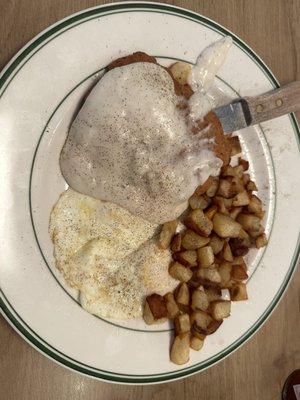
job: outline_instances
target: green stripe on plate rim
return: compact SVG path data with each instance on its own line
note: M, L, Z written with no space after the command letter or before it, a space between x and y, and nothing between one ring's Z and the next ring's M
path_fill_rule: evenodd
M83 83L97 74L101 74L106 68L101 68L86 77L72 88L57 105L47 121L38 140L34 153L30 172L29 185L29 205L30 217L35 239L39 250L44 262L46 265L49 271L58 284L64 291L75 303L81 307L80 302L75 299L65 288L60 282L52 270L42 250L35 227L32 208L32 198L31 194L32 186L32 179L36 156L42 139L47 130L49 124L54 115L69 96L71 94ZM157 333L168 332L174 329L163 329L151 330L132 328L118 324L99 316L95 316L95 317L113 326L131 331L147 333ZM269 237L271 236L273 228L273 218L276 211L276 183L274 162L262 127L259 125L264 138L265 144L269 151L269 156L271 160L272 177L274 181L275 196L274 197L274 207L272 211L272 219ZM159 55L151 55L158 59L166 59L174 61L181 61L193 64L192 62L185 59ZM258 268L267 248L264 248L255 268L247 282L250 281ZM220 77L217 77L220 81L231 89L238 98L241 95L228 83Z
M196 365L165 373L149 375L137 375L119 374L90 367L71 358L56 350L36 334L17 313L9 302L1 289L0 307L3 314L10 324L31 344L47 356L65 366L83 374L112 382L129 383L155 383L184 377L208 367L227 356L248 339L262 324L270 314L278 302L284 292L297 264L300 249L298 236L297 245L289 268L284 280L274 298L266 310L250 329L241 337L224 350L207 360ZM89 19L122 12L154 12L174 15L183 18L202 24L215 31L225 35L229 34L233 37L235 44L239 46L260 68L274 87L279 87L278 81L260 58L240 39L231 32L220 25L209 19L193 12L177 7L155 3L120 3L96 7L68 17L42 32L39 36L24 47L11 61L1 75L0 82L1 96L15 75L35 53L50 41L44 42L48 38L53 41L56 32L62 33L66 30L73 28L70 25L83 23ZM299 148L299 129L295 116L291 113L290 118Z

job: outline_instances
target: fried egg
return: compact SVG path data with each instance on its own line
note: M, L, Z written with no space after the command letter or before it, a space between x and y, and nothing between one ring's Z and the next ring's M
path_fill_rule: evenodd
M120 206L81 194L69 188L60 197L53 209L50 218L49 230L54 246L54 255L57 268L61 271L68 284L80 291L80 298L82 306L89 312L100 316L121 319L127 319L141 316L144 297L154 292L163 294L174 289L177 283L168 273L168 267L171 260L170 250L162 250L157 247L155 236L159 226L132 214Z

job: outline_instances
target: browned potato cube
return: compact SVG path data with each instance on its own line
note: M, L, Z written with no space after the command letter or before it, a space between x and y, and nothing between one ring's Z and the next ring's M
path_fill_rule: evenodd
M240 207L249 205L250 202L249 197L247 191L243 191L243 192L238 193L234 198L232 203L233 207Z
M243 208L241 207L233 207L230 212L229 214L231 218L235 220L240 213L242 212Z
M196 310L197 311L193 311L190 317L190 321L192 326L198 328L197 331L204 334L206 333L204 333L209 325L212 321L212 319L210 315L204 311ZM200 331L202 330L203 332Z
M194 350L198 351L202 348L204 344L204 340L202 340L195 336L192 336L190 340L190 347Z
M235 280L242 281L248 279L247 269L245 264L243 265L234 265L232 266L231 277Z
M244 256L248 253L249 249L249 248L253 247L252 238L251 240L249 236L246 237L242 239L236 238L231 239L230 241L230 245L233 256L236 257Z
M252 232L259 231L261 228L261 222L259 218L252 214L240 213L237 218L237 222L241 225L242 225L243 229L248 232Z
M248 298L246 286L246 284L242 282L240 282L235 284L234 284L230 290L230 297L232 301L240 301L247 300Z
M203 330L196 325L196 323L194 323L191 328L191 334L195 337L203 341L204 341L204 340L206 336L203 332L204 332Z
M257 211L255 214L258 218L262 220L264 218L265 212L264 210L260 210L262 211Z
M249 230L248 232L251 238L255 239L262 235L264 232L264 228L261 224L258 229L253 230Z
M216 287L208 287L204 289L207 296L209 302L220 299L222 294L221 289Z
M221 277L217 269L213 267L214 268L199 268L197 272L197 276L202 284L217 284L221 283Z
M206 194L209 197L214 197L216 194L218 189L219 183L219 179L218 177L214 177L211 182L212 182L209 188L207 189Z
M195 250L185 250L187 251L183 251L176 253L174 253L173 256L174 259L179 261L182 264L188 267L192 267L197 265L197 254Z
M174 297L173 293L169 292L164 296L166 304L167 311L168 313L168 318L173 319L179 315L180 311Z
M234 192L237 193L243 192L245 190L243 180L243 178L233 177L232 176L231 181L232 187Z
M225 198L230 198L234 196L235 194L235 190L234 192L230 181L226 179L220 179L218 190L217 194Z
M212 302L210 305L210 311L212 316L215 320L220 321L230 316L231 308L231 301L225 300L219 300Z
M248 173L244 173L242 178L243 184L245 186L245 188L250 180L250 175Z
M208 196L204 195L200 195L200 196L195 193L190 197L189 202L189 204L192 210L193 209L202 209L202 210L208 207L211 202L211 200Z
M177 262L174 262L173 264L172 262L169 268L169 273L173 278L178 280L182 282L187 282L192 278L193 274L193 272L187 267Z
M206 246L197 250L198 260L200 268L207 268L213 264L214 262L214 254L212 249L210 246Z
M179 252L181 249L182 238L182 234L181 233L177 233L179 234L175 235L172 241L171 246L171 250L174 252Z
M184 333L175 337L171 347L170 356L170 360L174 363L178 365L186 364L189 360L190 347L190 334L188 333Z
M213 217L218 210L218 209L217 205L213 205L209 207L205 210L206 211L204 213L205 217L211 220L212 220Z
M198 186L196 190L195 191L196 194L199 195L205 194L213 184L214 178L210 176L202 185Z
M241 153L242 151L241 145L239 140L238 136L233 136L227 139L230 141L231 149L231 157L233 157L233 156Z
M206 330L206 334L209 335L215 333L218 328L220 327L223 322L223 320L218 321L214 320L208 325L208 326Z
M185 249L190 250L195 250L208 244L210 240L209 238L201 236L189 229L184 232L182 239L182 245Z
M173 220L175 221L170 221L163 224L162 229L159 236L158 243L158 247L162 249L167 249L169 246L173 237L175 234L178 224L178 220Z
M250 213L260 213L262 210L262 203L260 199L256 196L254 195L250 195L249 200L250 200L247 208Z
M240 178L242 178L243 174L244 171L242 166L240 165L233 167L229 165L223 168L222 169L222 176L226 177L229 176Z
M184 313L176 317L174 321L175 336L176 336L182 333L190 332L191 326L190 322L190 318L188 314Z
M161 296L157 294L152 294L146 298L145 304L144 306L143 317L146 323L150 325L152 324L165 322L168 314L164 297Z
M225 260L229 262L232 262L233 261L233 257L231 249L229 244L225 240L225 243L222 251L222 255L224 259Z
M222 262L219 267L218 271L221 278L220 286L223 288L227 288L231 287L232 284L231 279L231 273L232 267L231 263L227 262Z
M238 163L241 167L242 165L243 171L245 171L249 169L249 163L248 161L243 159L240 157L239 156Z
M192 294L191 307L194 310L200 310L205 311L208 309L209 303L207 295L204 290L195 289Z
M204 214L202 210L198 209L197 210L193 210L189 213L184 222L187 227L193 230L197 233L206 237L208 237L212 231L213 225L212 221L207 218Z
M255 241L256 245L256 248L260 248L266 246L268 242L267 238L265 233L263 233L263 234L257 237Z
M174 295L175 295L175 299L178 304L184 306L188 306L189 304L190 299L190 295L188 287L186 283L181 283L176 289Z
M210 240L210 242L209 244L212 249L214 254L218 254L222 249L224 245L225 241L217 236L216 234L213 234Z
M188 83L188 78L190 74L191 69L191 65L185 62L179 61L170 66L169 69L172 74L172 77L178 82L182 85L184 85Z
M226 206L225 202L225 198L224 198L220 196L216 196L213 198L213 202L215 206L216 205L220 213L225 214L229 214L229 213ZM214 216L216 214L215 212Z
M247 191L252 191L250 192L254 191L258 191L256 184L252 181L250 180L247 184Z
M213 219L213 228L217 235L223 238L233 238L240 237L242 232L242 226L237 222L230 217L226 215L220 213L216 213Z

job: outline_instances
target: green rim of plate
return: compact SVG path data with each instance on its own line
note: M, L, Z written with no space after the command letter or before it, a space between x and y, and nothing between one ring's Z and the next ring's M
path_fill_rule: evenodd
M139 375L119 374L91 367L69 357L56 349L46 342L30 328L13 307L0 288L0 306L2 314L23 338L39 351L53 360L66 367L88 376L116 383L140 384L155 383L182 378L207 368L229 355L252 336L265 321L277 304L284 292L296 267L300 252L299 237L298 238L297 245L290 265L286 275L279 289L270 304L260 317L244 335L222 351L210 358L193 366L170 372L150 375ZM257 64L274 87L279 87L278 81L260 58L240 39L224 27L205 17L185 9L158 3L132 2L128 3L119 3L100 6L77 13L51 26L26 45L12 60L1 74L0 81L1 98L7 87L21 68L29 61L31 57L50 41L67 30L88 20L117 13L140 12L152 12L174 15L203 25L219 33L232 36L236 45L242 50ZM299 150L299 128L295 116L290 113L290 120L294 130Z

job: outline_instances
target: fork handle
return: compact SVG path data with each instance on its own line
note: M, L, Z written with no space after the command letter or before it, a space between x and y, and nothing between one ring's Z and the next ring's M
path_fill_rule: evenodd
M248 105L250 113L250 124L252 125L275 118L288 113L296 111L300 109L300 81L296 81L291 83L274 90L255 97L244 97Z

